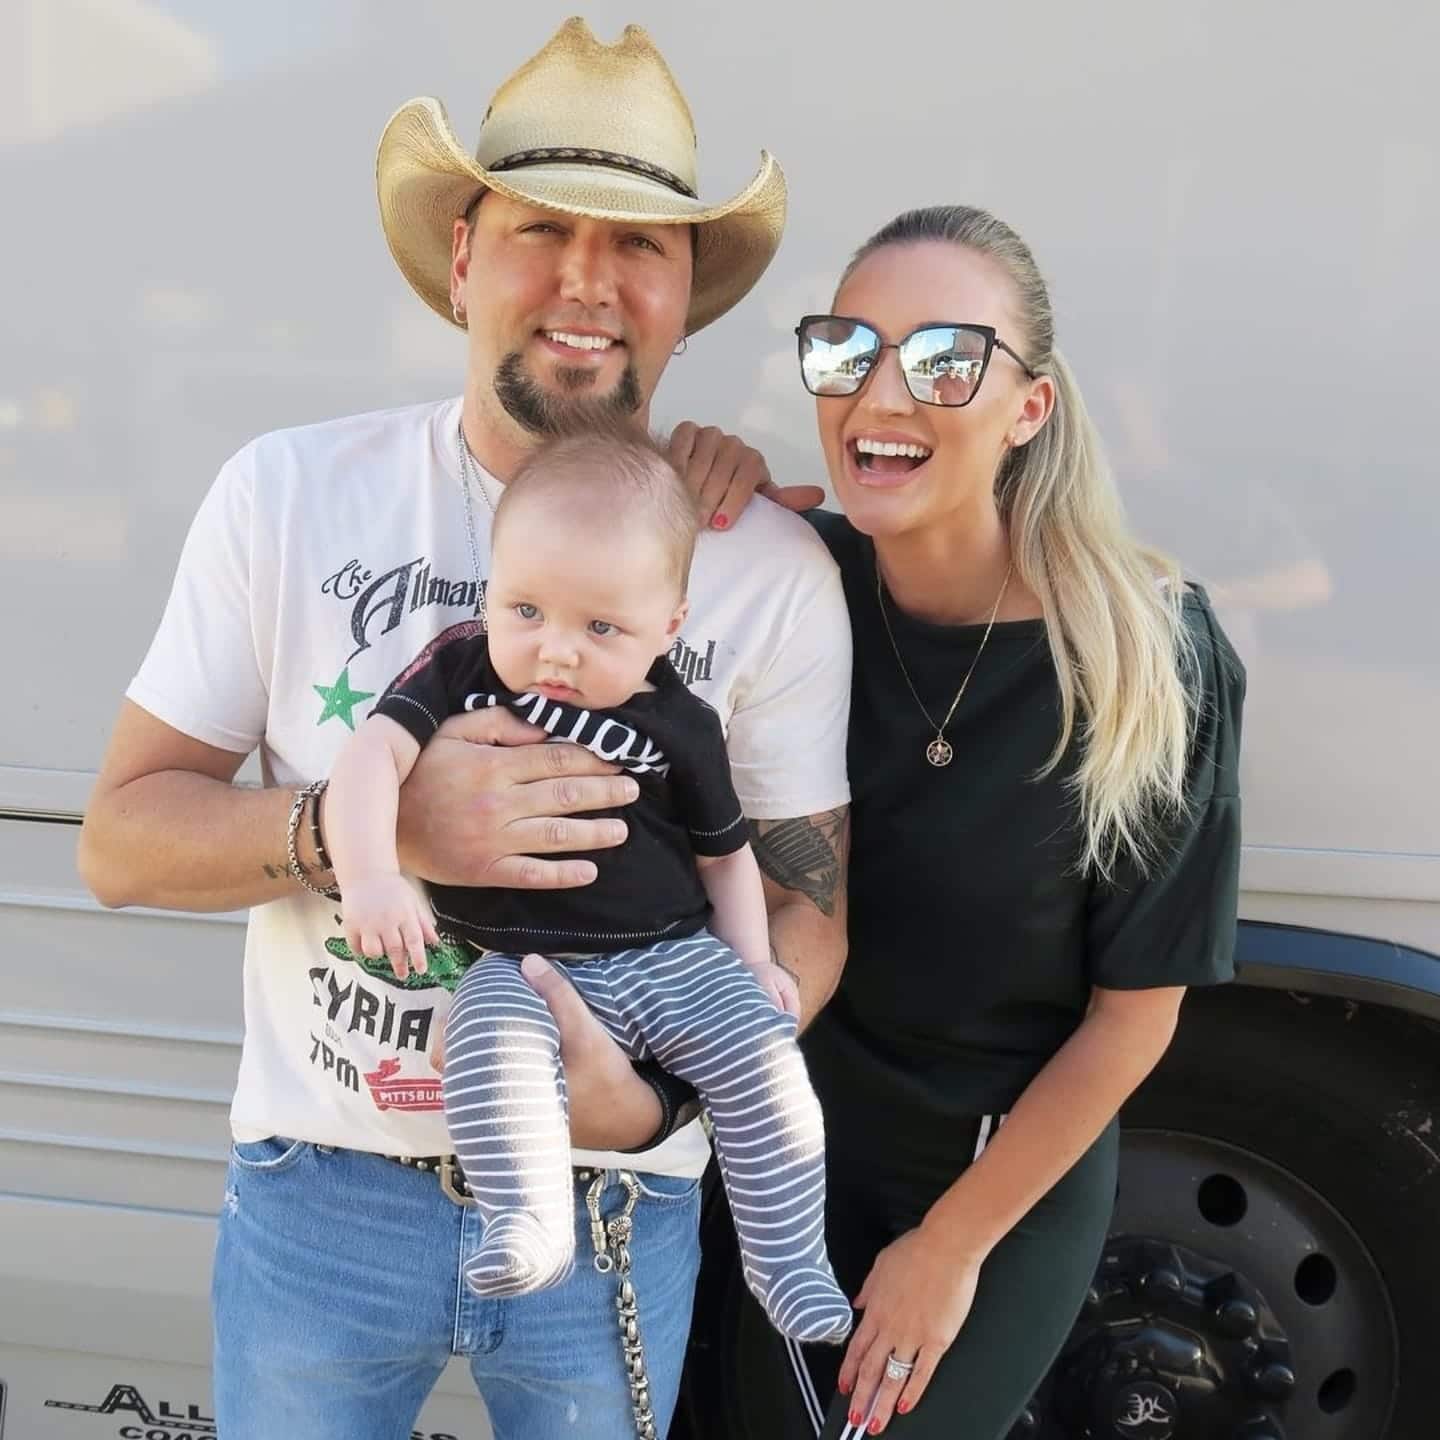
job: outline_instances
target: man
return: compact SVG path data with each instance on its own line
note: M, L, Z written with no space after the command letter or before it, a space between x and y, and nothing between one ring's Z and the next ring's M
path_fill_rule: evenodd
M517 1300L479 1301L458 1280L479 1223L448 1158L434 1051L462 955L440 946L425 974L400 982L344 945L323 848L323 776L366 704L444 627L482 611L491 505L521 457L578 406L633 413L640 421L676 343L738 302L767 266L783 227L784 181L770 157L740 196L714 207L694 198L694 134L688 110L663 60L637 27L607 48L575 19L494 95L473 161L459 146L437 101L412 101L385 128L377 168L381 215L393 255L423 300L469 332L462 398L263 436L227 462L192 526L163 623L122 709L81 836L81 869L101 901L210 911L251 905L244 978L246 1027L214 1281L217 1422L227 1440L288 1435L355 1440L406 1433L450 1354L468 1359L498 1437L625 1436L649 1421L663 1435L673 1408L697 1264L698 1179L707 1151L696 1121L669 1134L676 1098L661 1078L641 1079L553 969L535 980L559 1020L570 1089L581 1263L561 1287ZM692 575L690 618L672 656L679 673L726 721L733 775L767 879L772 946L801 984L804 1023L832 992L843 957L848 627L836 572L805 524L774 505L749 506L745 457L714 433L681 427L678 460L735 537L703 536ZM443 883L540 887L585 885L595 870L579 853L623 841L623 821L584 815L634 799L635 784L576 747L553 744L500 710L448 722L401 791L401 859L410 873ZM630 1253L649 1383L632 1396L615 1321L616 1277L595 1266L587 1201L593 1190L606 1217L634 1204ZM245 755L259 745L266 789L231 784Z

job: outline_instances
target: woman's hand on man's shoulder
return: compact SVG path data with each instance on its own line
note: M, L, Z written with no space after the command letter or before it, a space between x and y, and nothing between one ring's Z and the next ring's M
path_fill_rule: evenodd
M787 509L799 512L814 508L822 504L825 492L815 485L777 486L773 481L763 454L739 438L713 426L701 427L690 421L681 421L670 436L670 459L699 502L702 525L719 530L730 529L756 493Z

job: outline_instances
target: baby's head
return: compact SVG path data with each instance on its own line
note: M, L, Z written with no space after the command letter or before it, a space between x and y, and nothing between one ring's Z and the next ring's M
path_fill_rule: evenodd
M669 649L687 614L686 588L698 527L696 504L661 448L644 431L612 425L567 435L534 452L507 485L494 518L490 582L487 588L490 657L500 680L517 693L538 692L583 708L604 709L619 705L644 688L645 676L656 657Z

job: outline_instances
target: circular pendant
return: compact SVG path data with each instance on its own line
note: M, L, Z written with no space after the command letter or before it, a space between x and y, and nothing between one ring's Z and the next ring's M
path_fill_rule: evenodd
M937 736L926 748L926 758L932 766L939 767L947 766L953 758L953 750L950 744L941 736Z

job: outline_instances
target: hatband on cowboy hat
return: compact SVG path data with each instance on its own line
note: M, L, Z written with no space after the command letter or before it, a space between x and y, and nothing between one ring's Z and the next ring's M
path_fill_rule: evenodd
M687 335L722 315L751 289L775 253L784 225L787 195L783 171L766 151L751 183L728 201L708 206L696 196L694 120L670 70L643 28L630 24L615 45L601 45L582 18L574 17L530 60L500 85L487 109L473 159L459 144L442 103L425 96L402 105L385 126L377 153L377 185L382 224L395 262L424 301L451 324L450 275L453 223L486 188L523 203L620 224L694 224L697 237Z

